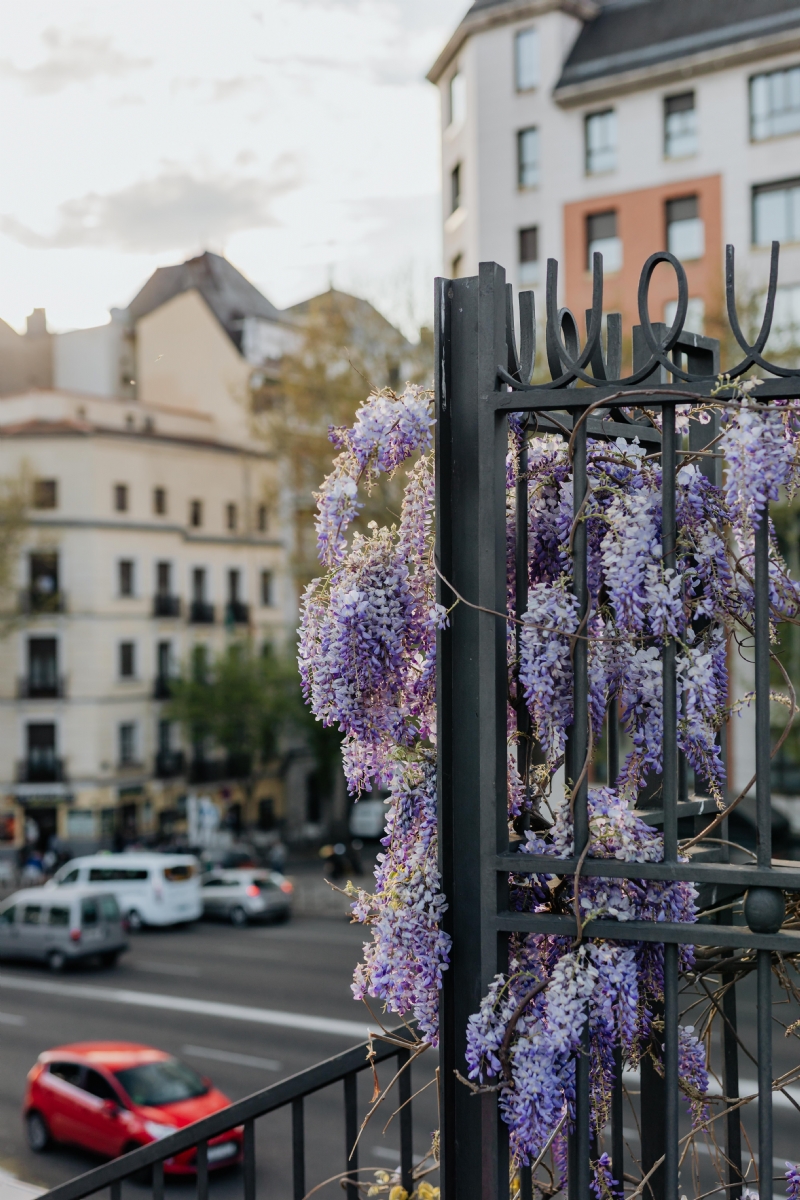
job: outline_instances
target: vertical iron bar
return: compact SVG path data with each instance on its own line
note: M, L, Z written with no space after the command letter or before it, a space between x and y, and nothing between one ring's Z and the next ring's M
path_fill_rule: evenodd
M664 862L677 862L677 704L676 681L676 650L674 638L667 637L663 653L663 748L662 792L664 813ZM675 462L676 440L674 407L665 405L662 409L662 544L663 566L666 571L674 571L676 566L676 521Z
M679 1109L678 1058L679 1015L678 1010L678 980L679 948L677 944L666 944L664 948L664 1044L665 1106L664 1119L665 1129L664 1193L667 1200L677 1200L679 1183L679 1154L678 1131Z
M614 1052L614 1077L611 1100L611 1140L612 1174L617 1183L617 1194L621 1199L624 1195L623 1072L623 1063L621 1045L616 1045ZM617 697L613 696L608 705L606 723L607 773L608 787L616 787L619 770L619 755L620 757L618 702Z
M721 1004L723 1016L723 1087L726 1098L734 1102L739 1096L738 1045L736 1037L737 1025L736 996L736 984L730 984L723 995ZM734 1109L726 1114L726 1149L728 1186L727 1193L730 1200L741 1200L743 1179L741 1168L742 1141L741 1134L741 1113L739 1109Z
M152 1172L152 1194L153 1200L164 1200L164 1178L163 1161L159 1161L153 1165Z
M197 1200L208 1200L208 1144L207 1140L203 1140L198 1144L196 1152L196 1175L197 1183L196 1188Z
M454 1070L467 1074L465 1033L469 1016L476 1012L504 954L505 938L498 935L497 909L504 906L508 878L496 873L496 853L508 849L507 800L507 625L501 618L462 604L452 610L450 628L440 635L437 669L440 750L439 821L443 886L448 892L447 930L453 938L450 967L445 974L441 1012L442 1148L442 1185L444 1200L494 1200L508 1191L508 1172L495 1095L475 1097L455 1081ZM437 286L437 553L441 571L470 603L504 613L507 607L506 494L507 417L494 407L498 365L507 361L505 276L495 263L481 263L478 276L442 282ZM450 589L441 587L442 602L452 604Z
M581 856L589 840L588 799L588 770L586 765L589 743L588 644L584 635L576 640L573 655L573 723L568 742L566 779L573 796L574 838L575 855ZM585 634L584 624L588 610L587 534L585 500L588 484L586 422L581 420L585 410L576 408L573 459L573 518L576 523L573 532L573 591L577 601L580 633ZM570 1164L569 1200L589 1200L590 1177L589 1033L587 1020L582 1041L582 1048L576 1060L575 1128L571 1136L573 1147Z
M772 1195L773 1125L772 1116L772 1041L771 1018L771 952L767 950L758 950L757 955L757 1056L758 1094L759 1196L768 1200Z
M293 1170L293 1200L303 1200L306 1193L305 1176L305 1148L304 1125L304 1101L301 1096L292 1101L292 1148Z
M356 1145L358 1134L357 1093L357 1075L354 1071L344 1077L345 1129L345 1161L346 1181L345 1192L348 1200L359 1200L358 1182L358 1149Z
M116 1181L111 1184L109 1189L110 1193L110 1200L121 1200L121 1181Z
M757 859L759 867L769 869L771 864L770 733L770 651L769 616L769 533L768 510L765 506L754 530L754 554L755 609L754 618L755 646L756 774L757 838Z
M411 1069L409 1063L410 1056L408 1050L400 1050L397 1055L397 1069L401 1072L398 1079L398 1100L400 1123L401 1185L410 1196L413 1190L413 1144Z
M516 485L515 528L515 615L519 621L526 611L528 602L528 454L526 434L519 460L520 478ZM522 686L518 684L517 699L517 728L520 735L518 744L517 763L519 773L528 795L529 789L529 772L531 753L531 724L527 706L524 702ZM517 624L515 632L517 662L521 659L522 639L522 628Z
M256 1175L255 1152L255 1119L251 1118L244 1123L243 1164L244 1200L256 1200Z

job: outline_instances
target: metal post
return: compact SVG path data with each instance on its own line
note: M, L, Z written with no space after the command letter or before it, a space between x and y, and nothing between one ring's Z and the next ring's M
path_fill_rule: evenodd
M411 1096L412 1096L410 1059L409 1050L400 1050L397 1056L397 1067L400 1072L398 1083L398 1100L400 1121L401 1185L410 1196L413 1190L413 1138Z
M724 992L721 1003L723 1018L723 1085L725 1096L734 1103L739 1096L738 1045L736 1037L737 1026L736 985L732 983ZM726 1114L726 1151L728 1186L727 1193L731 1200L740 1200L743 1180L741 1168L742 1139L741 1134L741 1113L739 1109L733 1109Z
M302 1097L292 1101L292 1147L293 1169L293 1200L303 1200L306 1193L305 1178L305 1148L304 1125L304 1101Z
M440 730L440 849L444 887L448 894L447 927L453 938L450 970L445 973L441 1014L442 1146L442 1187L445 1200L490 1200L508 1193L508 1168L503 1156L495 1096L474 1097L453 1078L455 1069L466 1075L465 1029L498 968L504 941L498 934L496 915L505 887L495 871L495 854L508 848L506 789L506 625L502 619L460 603L453 611L438 671ZM479 276L437 283L436 384L437 412L437 555L442 573L470 603L501 612L506 610L505 495L506 419L497 417L489 400L496 387L498 365L506 362L504 272L494 264L481 264ZM452 594L444 584L439 591L443 603L452 604Z
M256 1194L255 1132L255 1120L251 1119L245 1122L244 1131L243 1164L244 1200L255 1200Z
M358 1134L357 1093L357 1074L353 1072L344 1077L345 1137L345 1171L345 1193L348 1200L359 1200L358 1177L358 1148L356 1143Z

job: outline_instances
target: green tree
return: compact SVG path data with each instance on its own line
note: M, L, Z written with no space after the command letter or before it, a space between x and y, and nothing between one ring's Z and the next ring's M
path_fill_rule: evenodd
M196 647L190 662L172 686L172 696L166 711L168 717L179 722L191 744L198 750L211 743L226 753L229 776L238 780L249 800L264 769L280 756L284 736L307 726L308 720L300 691L296 664L293 659L270 652L257 654L249 639L231 642L213 661L208 661L204 647Z

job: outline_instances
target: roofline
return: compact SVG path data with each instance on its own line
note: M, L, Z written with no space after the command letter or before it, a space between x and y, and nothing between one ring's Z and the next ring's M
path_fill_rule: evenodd
M583 21L591 20L600 13L600 5L594 0L504 0L491 8L472 14L468 13L456 29L426 75L427 80L435 85L468 38L476 33L501 25L530 17L542 16L551 11L562 11Z
M598 64L606 63L611 69L608 74L555 87L553 94L555 101L564 107L607 99L617 95L686 79L693 75L710 73L763 58L794 52L800 47L800 6L787 14L776 14L783 21L793 20L796 24L796 29L775 31L764 36L756 36L658 62L652 60L665 46L681 44L697 44L697 37L676 39L659 45L643 47L638 50L591 61L572 69L575 74L581 67L586 73L597 69ZM728 28L734 29L765 24L767 18L761 18ZM709 38L719 35L717 30L709 32ZM619 70L613 69L615 63L619 64Z
M72 427L60 422L39 422L35 427L30 423L26 422L0 426L0 439L24 438L104 437L142 441L150 444L163 443L186 446L211 452L231 454L263 461L274 461L277 457L274 451L257 451L247 446L197 437L153 431L119 429L87 423L86 427L79 427L76 422Z

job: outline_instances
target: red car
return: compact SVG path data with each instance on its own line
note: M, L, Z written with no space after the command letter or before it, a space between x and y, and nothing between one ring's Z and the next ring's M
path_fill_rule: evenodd
M58 1047L42 1053L29 1073L23 1112L29 1144L34 1151L44 1151L51 1142L72 1143L111 1158L159 1139L231 1104L228 1098L186 1064L158 1049L126 1042L84 1042ZM209 1140L208 1153L209 1169L241 1162L243 1126ZM188 1175L196 1173L195 1148L165 1160L164 1167L166 1173Z

